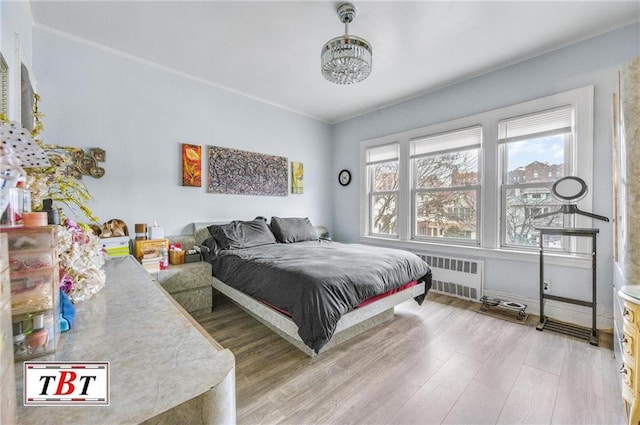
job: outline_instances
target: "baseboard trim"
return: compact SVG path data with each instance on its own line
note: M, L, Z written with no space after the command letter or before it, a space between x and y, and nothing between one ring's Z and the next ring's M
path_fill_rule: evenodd
M545 315L559 321L570 323L590 328L592 323L591 308L549 300L545 300ZM483 294L487 296L520 303L527 305L526 313L539 316L540 312L540 304L538 299L534 301L520 296L499 291L489 290L485 289ZM597 329L612 333L614 324L613 317L597 314L596 317L596 325Z

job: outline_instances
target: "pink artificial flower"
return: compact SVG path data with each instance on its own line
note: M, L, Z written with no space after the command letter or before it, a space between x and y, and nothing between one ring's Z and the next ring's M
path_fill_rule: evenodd
M60 287L62 291L66 294L69 294L73 288L73 281L72 279L69 275L65 273L60 282Z
M76 231L72 233L72 239L73 243L77 243L81 245L87 244L90 240L88 235L81 231Z

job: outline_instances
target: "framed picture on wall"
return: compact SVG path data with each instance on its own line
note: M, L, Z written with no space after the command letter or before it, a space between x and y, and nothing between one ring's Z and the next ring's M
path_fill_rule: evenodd
M0 113L8 117L8 103L9 71L8 66L3 56L0 52Z
M235 149L216 146L208 146L208 173L207 192L214 193L271 196L288 196L288 159L284 157Z
M24 128L30 131L34 130L36 124L34 107L37 105L36 101L37 85L35 75L29 59L25 53L19 34L14 33L14 50L9 62L11 66L11 73L7 69L6 84L5 88L4 71L3 72L2 86L3 96L7 90L7 94L6 111L9 119L19 122Z
M299 162L295 162L291 161L291 194L302 194L304 187L304 176L303 163Z
M32 132L35 127L34 106L35 102L35 92L30 73L28 67L22 62L21 67L21 123L24 128Z
M201 187L202 183L202 173L201 169L202 149L200 145L184 144L181 145L182 159L182 185L190 187Z

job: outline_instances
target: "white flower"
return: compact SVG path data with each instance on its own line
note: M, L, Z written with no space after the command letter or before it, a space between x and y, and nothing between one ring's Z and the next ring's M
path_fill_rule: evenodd
M67 219L63 226L58 226L58 240L61 287L73 302L87 300L105 286L106 276L103 268L105 261L105 256L99 238L90 231Z

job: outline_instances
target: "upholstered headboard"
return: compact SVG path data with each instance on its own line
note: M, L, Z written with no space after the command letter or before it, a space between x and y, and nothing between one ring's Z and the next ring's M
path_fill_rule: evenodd
M208 227L214 224L220 224L220 222L200 222L196 223L192 223L193 229L193 235L195 239L195 243L198 245L202 245L205 240L211 237Z

